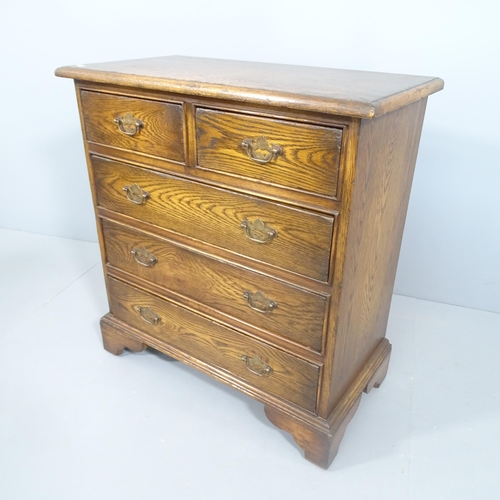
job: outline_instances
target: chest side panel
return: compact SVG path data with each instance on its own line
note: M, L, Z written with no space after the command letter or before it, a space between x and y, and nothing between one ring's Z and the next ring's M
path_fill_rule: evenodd
M346 235L341 244L344 255L342 278L342 290L338 304L332 311L332 320L329 326L329 336L336 340L331 344L324 376L324 391L321 398L320 414L328 416L357 376L358 378L368 360L384 337L386 328L406 214L426 104L426 98L416 103L374 120L365 120L361 123L354 176Z

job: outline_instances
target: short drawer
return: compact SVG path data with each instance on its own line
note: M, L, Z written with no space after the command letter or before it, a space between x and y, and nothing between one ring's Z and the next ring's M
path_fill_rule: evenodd
M342 129L305 124L198 108L196 112L197 154L199 167L217 172L246 178L262 183L280 186L336 199L339 176L340 155L342 138Z
M86 135L88 141L104 145L133 151L180 162L184 162L184 151L182 105L115 95L90 91L81 91L82 110Z
M256 260L322 281L328 281L330 256L334 218L292 208L164 174L98 157L93 157L92 162L99 206L106 208Z
M310 411L315 410L319 373L319 367L232 330L119 281L109 278L110 311L117 318L150 336L203 362L224 370L233 375L266 392L294 403Z
M102 220L107 261L110 265L128 272L229 315L239 320L321 352L327 300L325 296L307 291L209 257L169 242L120 225L107 220Z

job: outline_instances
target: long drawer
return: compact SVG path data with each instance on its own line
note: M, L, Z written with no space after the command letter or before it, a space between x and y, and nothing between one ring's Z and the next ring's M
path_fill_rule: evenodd
M312 412L315 408L319 374L319 367L236 332L117 280L109 278L110 311L114 316L150 336L203 362L222 369L235 376L268 393L288 400Z
M322 281L328 281L330 255L334 218L284 206L248 196L234 193L172 176L98 157L92 157L98 204L109 209L259 261Z
M248 270L236 267L169 242L103 219L102 224L103 228L107 261L110 265L140 277L181 295L192 299L231 316L239 320L306 346L321 352L327 300L325 296L309 292Z
M182 106L178 104L108 94L89 91L81 91L82 110L87 140L96 143L117 148L129 150L172 160L179 162L184 162L184 151Z
M201 168L254 180L258 182L295 189L336 199L339 175L340 155L343 129L313 125L199 108L196 113L197 150L198 164Z

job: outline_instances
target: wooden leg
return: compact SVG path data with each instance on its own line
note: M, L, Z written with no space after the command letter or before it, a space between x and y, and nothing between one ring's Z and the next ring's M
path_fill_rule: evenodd
M382 383L387 375L390 358L390 352L385 358L369 381L364 389L364 393L369 393L372 388L379 388Z
M265 409L266 415L271 422L281 429L290 433L304 452L305 458L315 464L322 468L327 469L330 465L337 454L340 443L344 435L347 425L354 415L359 405L361 397L360 395L346 412L339 412L337 417L327 421L319 418L317 420L317 426L299 419L272 406L266 404Z
M387 342L383 359L379 358L372 375L363 373L362 376L368 376L368 382L365 377L358 379L326 420L317 416L311 416L306 418L284 411L269 404L265 405L265 412L269 420L279 428L290 433L303 451L306 459L325 469L329 467L336 455L348 424L354 415L360 403L362 390L367 393L374 387L378 389L387 374L390 357L390 346Z
M147 346L143 343L129 335L107 320L105 315L100 322L104 349L115 355L121 355L125 347L134 352L142 352Z

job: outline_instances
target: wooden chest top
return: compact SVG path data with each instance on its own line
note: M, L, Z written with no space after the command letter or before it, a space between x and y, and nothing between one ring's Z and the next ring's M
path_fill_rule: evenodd
M276 64L175 56L166 56L146 59L68 66L57 69L55 75L80 80L127 86L213 98L229 98L242 102L260 105L280 105L293 109L339 114L359 118L371 118L379 116L426 97L442 89L445 83L439 78L430 77Z

